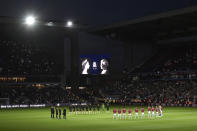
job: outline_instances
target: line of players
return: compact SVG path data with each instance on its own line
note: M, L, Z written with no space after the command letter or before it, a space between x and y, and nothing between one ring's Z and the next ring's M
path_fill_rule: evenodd
M61 113L63 115L63 119L66 119L66 108L63 109L63 113L61 110L61 108L56 107L56 108L52 106L51 109L51 118L54 118L54 114L56 114L56 119L61 119Z
M148 119L156 117L160 117L163 116L162 108L161 106L157 107L156 105L156 116L155 113L155 109L154 107L150 108L152 107L148 107ZM117 111L114 107L113 112L113 119L125 119L126 121L126 110L124 107L122 111L123 112L121 117L121 110L119 107L118 112L118 118L117 115ZM134 118L136 119L137 117L139 120L139 111L137 106L135 109L135 114ZM145 112L144 114L145 110L143 106L141 109L141 119L145 118ZM132 119L132 110L130 107L128 110L128 118L131 119Z
M69 106L69 114L96 114L97 112L100 113L100 108L101 108L99 104L95 105L75 105ZM107 105L107 110L109 110L109 108Z
M100 105L98 104L96 105L71 105L67 108L69 108L69 114L95 114L98 112L99 114L100 112ZM63 109L63 113L61 110L62 109L57 107L51 106L51 118L55 118L54 116L55 116L54 114L56 114L56 116L57 119L61 119L61 115L63 115L63 119L66 119L66 108ZM107 105L107 109L109 112L109 105ZM103 105L103 109L104 111L104 107ZM97 108L97 112L96 111Z

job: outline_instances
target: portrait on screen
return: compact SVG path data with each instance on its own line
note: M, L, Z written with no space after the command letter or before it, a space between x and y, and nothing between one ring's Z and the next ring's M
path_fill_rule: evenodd
M102 75L102 76L110 74L110 55L106 54L102 55L102 54L93 55L91 54L89 55L80 55L80 63L79 61L80 65L79 67L80 69L80 74L84 75L88 74L89 75Z
M109 63L106 59L102 59L100 62L100 66L101 72L100 74L108 74L109 73L108 70Z
M81 64L82 68L82 73L80 74L89 74L90 65L90 61L88 59L84 59Z

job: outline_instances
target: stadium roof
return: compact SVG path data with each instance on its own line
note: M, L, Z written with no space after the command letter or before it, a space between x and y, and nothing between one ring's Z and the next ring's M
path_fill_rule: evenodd
M193 36L194 37L197 33L197 6L191 6L193 7L189 7L170 11L158 14L143 17L132 20L129 20L125 22L112 24L107 26L91 29L90 28L89 32L103 36L107 37L108 38L121 40L128 41L149 40L154 41L158 43L171 39L175 39L183 37Z
M69 20L68 21L54 20L48 20L38 19L37 21L37 25L42 26L50 26L62 28L66 27L66 25ZM19 18L4 16L0 16L0 24L21 24L21 25L25 23L25 18ZM87 25L81 24L77 21L74 21L74 26L72 27L72 31L73 29L77 29L79 30L83 29L87 27Z

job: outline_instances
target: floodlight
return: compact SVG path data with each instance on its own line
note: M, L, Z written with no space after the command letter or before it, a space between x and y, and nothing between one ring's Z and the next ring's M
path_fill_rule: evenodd
M25 23L26 24L31 26L35 24L36 20L34 16L28 16L27 18L26 16Z
M69 27L73 27L73 22L71 21L67 21L67 22L66 26Z

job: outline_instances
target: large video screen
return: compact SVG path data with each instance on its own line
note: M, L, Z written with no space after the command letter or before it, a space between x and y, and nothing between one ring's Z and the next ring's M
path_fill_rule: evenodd
M110 55L80 55L80 65L81 63L80 67L81 67L80 73L83 75L108 75L110 72Z

